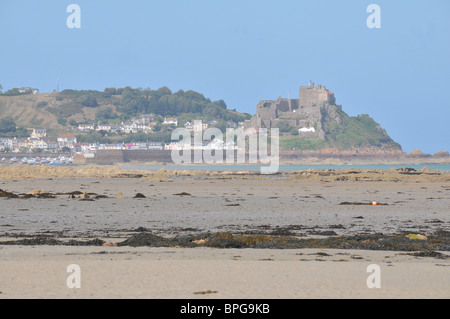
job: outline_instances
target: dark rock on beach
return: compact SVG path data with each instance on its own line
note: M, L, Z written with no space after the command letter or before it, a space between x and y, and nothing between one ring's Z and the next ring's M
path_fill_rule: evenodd
M162 247L169 246L170 242L169 240L157 235L152 234L147 232L143 232L133 236L122 242L118 243L118 246L126 246L139 247L143 246L156 247Z
M0 189L0 198L19 198L19 196L10 192L8 192L4 190Z
M87 241L77 241L79 240L62 241L51 237L45 236L35 236L37 237L27 239L23 239L14 241L9 241L1 242L1 245L12 245L35 246L40 246L44 245L49 246L101 246L105 242L99 239L95 239Z

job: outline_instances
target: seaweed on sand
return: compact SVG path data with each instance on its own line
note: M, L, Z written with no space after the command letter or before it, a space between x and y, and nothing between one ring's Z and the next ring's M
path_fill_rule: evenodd
M439 259L449 259L450 257L439 252L433 251L434 250L429 250L427 251L423 251L412 253L408 253L408 255L418 257L429 257Z
M5 191L5 190L0 189L0 198L19 198L19 196L13 193Z
M87 241L79 241L77 240L63 241L47 236L35 236L34 238L15 240L17 241L9 241L1 242L1 245L12 245L35 246L44 246L42 245L51 246L102 246L105 242L99 239L95 239Z
M185 192L181 192L181 193L172 194L175 196L193 196L189 193Z
M34 191L27 194L23 194L19 195L0 189L0 198L15 199L19 199L40 198L48 198L53 199L51 198L56 198L53 194L40 190Z
M124 241L117 243L117 246L146 247L181 247L185 248L196 247L204 247L225 249L234 248L242 248L301 249L305 248L326 249L345 249L366 250L419 252L416 257L443 257L435 251L450 251L450 234L446 232L427 236L427 240L412 240L403 234L395 235L373 234L369 235L339 236L324 238L301 238L287 235L277 236L269 234L234 234L230 232L202 233L194 235L185 235L168 238L157 235L142 229L143 231L133 235ZM95 239L88 241L79 241L75 240L63 241L47 236L36 236L32 238L6 242L0 242L0 245L55 245L78 246L102 246L105 242L99 239Z
M136 234L122 242L118 243L118 246L126 246L139 247L143 246L156 247L165 247L170 246L170 240L160 236L152 234L148 232L142 232L137 234Z

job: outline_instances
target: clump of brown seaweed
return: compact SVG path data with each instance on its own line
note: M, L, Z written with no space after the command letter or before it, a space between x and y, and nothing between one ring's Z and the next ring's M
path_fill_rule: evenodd
M147 232L142 232L132 236L126 240L117 244L120 246L131 246L136 247L140 246L161 247L205 247L226 249L227 248L250 248L295 249L312 248L333 249L350 249L373 250L398 251L450 251L450 233L446 232L441 232L428 236L428 240L412 240L403 234L393 235L376 234L366 235L344 236L334 236L326 238L303 238L287 235L280 236L268 234L234 234L230 232L205 233L194 235L187 235L167 238Z
M86 241L73 240L65 241L59 240L49 236L38 235L32 238L29 238L12 241L4 241L0 243L2 245L9 245L32 246L44 246L42 245L51 246L102 246L105 242L99 239L98 238Z
M403 234L392 235L376 234L347 236L335 236L324 238L301 238L290 235L252 234L234 234L230 232L200 233L193 235L182 235L168 238L151 233L148 229L142 228L140 232L133 235L122 242L118 242L116 246L145 247L176 247L183 248L204 247L224 249L236 248L241 249L245 248L262 249L304 249L308 248L321 249L342 249L365 250L394 251L417 252L417 257L435 257L439 255L435 251L450 251L450 232L440 231L427 236L427 240L414 240ZM63 241L42 235L32 238L1 242L0 245L55 245L78 246L101 246L105 244L104 240L96 239L88 241L79 241L75 240ZM440 253L439 258L445 258Z

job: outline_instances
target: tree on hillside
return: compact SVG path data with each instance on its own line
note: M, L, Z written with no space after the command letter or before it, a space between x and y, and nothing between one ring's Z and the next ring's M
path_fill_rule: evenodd
M225 101L221 99L221 100L213 102L215 103L215 104L224 109L227 109L227 106L225 102L223 102Z
M0 133L8 133L15 132L16 130L16 125L14 121L11 117L6 117L1 119L0 120Z
M147 99L142 95L138 92L134 90L125 90L122 96L122 112L123 112L130 115L134 115L140 113L146 113L148 108L149 103Z
M108 98L114 95L117 95L117 89L115 88L105 88L103 93L102 96L106 98Z
M13 118L9 117L5 117L5 118L0 119L0 136L9 137L29 137L30 133L26 128L22 127L17 128L16 124L13 119Z
M96 119L99 120L103 121L104 120L114 119L118 117L113 111L112 108L108 107L109 108L98 110L96 113Z
M201 114L210 118L222 119L226 121L241 122L251 117L249 114L240 114L234 111L229 111L226 104L223 100L213 101L206 97L202 94L191 90L186 91L180 90L173 92L167 87L162 87L156 90L148 88L144 89L140 88L134 89L128 86L124 88L107 88L104 92L100 93L103 98L115 95L121 95L120 99L115 99L113 104L119 107L117 111L122 112L122 116L129 118L142 114L149 113L155 114L163 117L178 116L185 113ZM84 91L91 95L99 98L97 93L90 91ZM86 101L82 101L82 104L86 106ZM103 114L99 113L98 117ZM89 106L97 106L95 104Z
M167 87L164 86L155 91L152 97L157 98L155 99L160 99L162 97L166 95L172 95L172 91Z
M79 101L81 105L89 107L97 107L98 105L97 99L93 96L91 95L87 95L89 96L85 96L81 97Z

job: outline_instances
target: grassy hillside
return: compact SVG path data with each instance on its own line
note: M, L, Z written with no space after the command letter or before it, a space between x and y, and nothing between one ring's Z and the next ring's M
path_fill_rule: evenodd
M312 137L308 138L296 136L280 136L280 147L285 149L294 150L319 150L323 149L330 148L330 143L321 139L317 137Z
M361 115L354 117L349 116L344 112L338 110L337 118L323 114L322 123L322 127L325 133L325 140L315 136L311 137L297 136L282 136L280 139L280 146L285 149L308 150L319 150L331 148L341 150L368 149L395 150L401 150L401 146L390 138L386 131L368 115Z
M396 150L401 150L401 146L397 143L393 141L383 128L368 115L364 114L356 117L350 117L345 112L339 111L340 119L340 124L336 121L324 121L323 125L327 142L335 148L342 150L368 148L374 148Z
M0 119L12 119L17 126L30 129L35 128L45 128L51 137L69 131L76 131L75 127L81 123L92 123L97 122L116 123L127 120L140 114L154 113L162 119L167 116L177 116L180 126L186 121L201 119L205 122L212 120L217 120L217 127L224 131L230 121L236 123L251 118L249 114L240 113L235 110L229 110L224 101L212 101L198 92L181 90L175 93L165 86L157 90L125 88L108 88L103 91L87 91L65 90L59 93L33 94L13 96L0 96ZM280 140L280 148L302 150L318 150L330 148L344 150L370 148L389 150L401 150L401 146L392 140L383 128L368 115L362 115L355 117L350 117L344 112L339 110L328 113L325 108L322 117L321 125L326 138L313 137L293 136L288 129ZM103 137L96 133L86 136L86 140L101 140ZM149 140L149 135L141 136L141 140ZM138 137L134 135L129 139Z
M29 128L45 128L50 132L55 131L64 131L69 120L72 119L79 123L87 122L95 119L96 112L100 109L105 109L109 107L116 108L111 102L103 103L95 110L91 108L83 106L71 99L62 98L55 94L38 94L36 95L8 96L0 96L0 110L1 118L11 117L18 126L23 126ZM57 121L62 119L66 120L66 125L63 125Z
M138 115L152 113L161 117L176 116L185 119L191 119L197 116L205 121L210 120L220 120L222 124L226 121L240 122L250 118L250 114L243 114L233 110L229 110L223 100L213 101L194 91L179 91L174 93L169 89L165 87L156 90L127 88L108 88L103 91L84 90L86 91L66 90L59 93L33 94L13 96L0 96L0 118L12 118L17 126L29 128L46 128L49 133L57 134L69 130L71 126L83 123L103 122L114 123L127 120Z
M42 94L40 95L7 96L0 96L0 110L1 118L12 117L17 125L26 127L30 126L47 127L55 127L54 123L57 123L56 117L51 113L44 110L40 110L35 106L42 101L47 101L51 100L51 95L47 94Z

